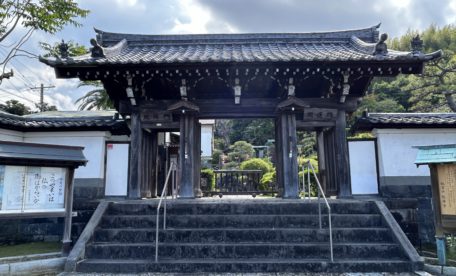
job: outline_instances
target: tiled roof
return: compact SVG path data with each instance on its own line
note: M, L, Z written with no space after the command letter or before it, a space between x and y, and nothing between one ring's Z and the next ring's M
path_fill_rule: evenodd
M354 130L370 130L374 128L456 128L456 113L368 113L359 118L358 118L353 127Z
M15 115L0 111L0 128L10 129L22 131L35 131L58 130L105 130L114 132L120 134L125 134L130 133L126 124L122 119L116 118L115 111L58 111L38 113L22 116Z
M40 58L42 62L52 66L64 65L141 64L199 63L224 63L275 62L352 61L383 61L392 60L399 61L403 60L408 61L412 60L425 61L441 56L441 52L436 52L428 55L390 50L386 55L373 55L374 49L378 36L377 26L358 30L318 33L292 33L270 34L218 34L196 35L142 35L111 33L98 30L98 41L104 48L105 57L97 58L92 58L90 54L77 57L64 59L54 58Z

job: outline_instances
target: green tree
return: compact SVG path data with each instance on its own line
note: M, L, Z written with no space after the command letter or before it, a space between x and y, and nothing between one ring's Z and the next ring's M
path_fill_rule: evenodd
M238 141L236 142L230 146L230 151L228 154L228 158L230 162L234 162L237 164L239 164L244 161L249 159L254 156L254 150L251 144L245 141Z
M78 3L74 0L2 0L0 3L0 45L7 51L6 55L0 58L0 66L2 66L0 73L0 83L5 78L9 78L13 74L6 72L8 62L16 56L21 55L30 56L34 57L35 55L21 49L24 44L32 35L35 30L40 30L50 34L54 34L62 29L66 25L81 26L77 19L88 15L89 11L79 8ZM20 38L13 43L3 44L7 38L13 35Z
M31 112L30 108L28 107L16 100L8 100L10 101L6 101L5 104L0 104L0 110L13 114L22 116L23 115L30 114Z
M39 110L41 111L39 112L54 111L58 111L56 106L54 105L49 105L48 103L44 102L43 103L42 107L41 104L35 104L35 107Z
M76 100L76 103L79 103L78 110L91 110L95 109L100 110L112 109L114 106L105 89L100 81L84 81L79 83L78 87L89 86L95 88Z
M240 169L243 170L261 170L263 175L264 174L273 171L273 166L270 162L260 158L254 158L244 161L240 164Z
M419 75L403 75L398 77L394 81L383 79L373 82L369 91L378 94L384 94L391 98L404 107L406 111L423 112L440 112L451 111L456 112L456 105L455 101L456 89L456 26L452 25L447 25L440 28L434 25L432 25L421 32L413 31L409 30L405 35L390 41L390 48L401 50L409 51L412 38L419 34L424 43L423 52L431 52L439 50L443 50L444 54L442 58L436 61L429 62L425 68L423 73Z

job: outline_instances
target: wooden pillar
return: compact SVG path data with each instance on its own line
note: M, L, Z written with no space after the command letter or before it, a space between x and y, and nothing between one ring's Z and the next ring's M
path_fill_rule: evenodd
M337 165L336 169L337 173L337 179L339 187L338 197L344 197L351 196L350 173L349 163L348 148L346 136L346 116L345 111L339 110L337 116L335 131L335 149Z
M280 116L276 118L275 123L275 159L274 157L276 164L276 184L278 192L278 196L283 196L283 183L282 164L281 151L282 149L281 132L280 133L281 127L281 123Z
M325 150L324 135L322 130L318 130L316 134L317 138L317 154L318 158L319 174L319 179L320 181L325 194L327 194L327 184L326 169L327 165L326 163L327 161L325 157Z
M196 129L195 134L195 144L194 146L195 154L194 179L194 184L195 196L198 197L202 197L203 195L201 188L200 182L201 176L201 125L197 119L195 118Z
M137 199L141 197L141 182L142 178L141 174L142 160L142 155L141 153L143 136L140 121L140 116L138 110L134 110L130 116L131 123L130 128L131 132L130 137L130 158L128 192L128 198L133 199Z
M158 141L157 142L158 137L157 133L154 129L150 133L143 130L142 133L143 137L142 142L142 149L140 154L142 162L142 167L140 168L141 182L141 198L149 198L153 196L156 196L155 191L155 171L156 153Z
M295 115L291 113L283 113L279 115L280 119L279 135L280 141L279 155L281 168L281 180L283 187L283 198L299 198L298 179L297 145L296 124Z
M197 158L200 156L196 156L196 152L195 148L197 147L196 135L195 134L197 130L197 124L196 115L188 113L186 114L182 114L180 118L180 141L179 158L180 156L179 164L180 162L179 181L180 185L179 192L179 198L195 198L195 172L197 165Z
M72 214L73 198L74 176L74 168L68 168L67 173L65 187L65 202L64 200L65 207L64 230L62 241L62 254L66 257L69 253L71 248L71 241L72 243L71 236Z
M152 131L150 135L151 136L151 140L149 154L149 163L150 163L148 168L149 174L149 189L151 193L150 197L157 197L157 179L156 175L157 173L157 166L158 144L158 132L156 131Z

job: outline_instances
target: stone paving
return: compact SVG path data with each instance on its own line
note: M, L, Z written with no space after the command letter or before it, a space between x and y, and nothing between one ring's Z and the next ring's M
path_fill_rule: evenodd
M209 273L187 274L165 273L151 273L129 274L92 273L87 274L85 273L62 273L57 276L78 276L82 275L95 276L106 276L110 275L123 276L130 276L134 275L147 276L180 276L178 275L187 276L237 276L308 276L312 275L314 276L318 275L325 276L418 276L416 275L425 276L432 275L426 272L425 272L419 272L415 273Z

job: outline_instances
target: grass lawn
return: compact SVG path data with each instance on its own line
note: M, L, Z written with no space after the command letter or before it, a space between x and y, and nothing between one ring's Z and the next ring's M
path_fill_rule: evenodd
M61 242L31 242L33 243L28 243L13 245L4 245L0 246L0 257L6 257L26 255L35 254L45 253L58 252L61 250Z

